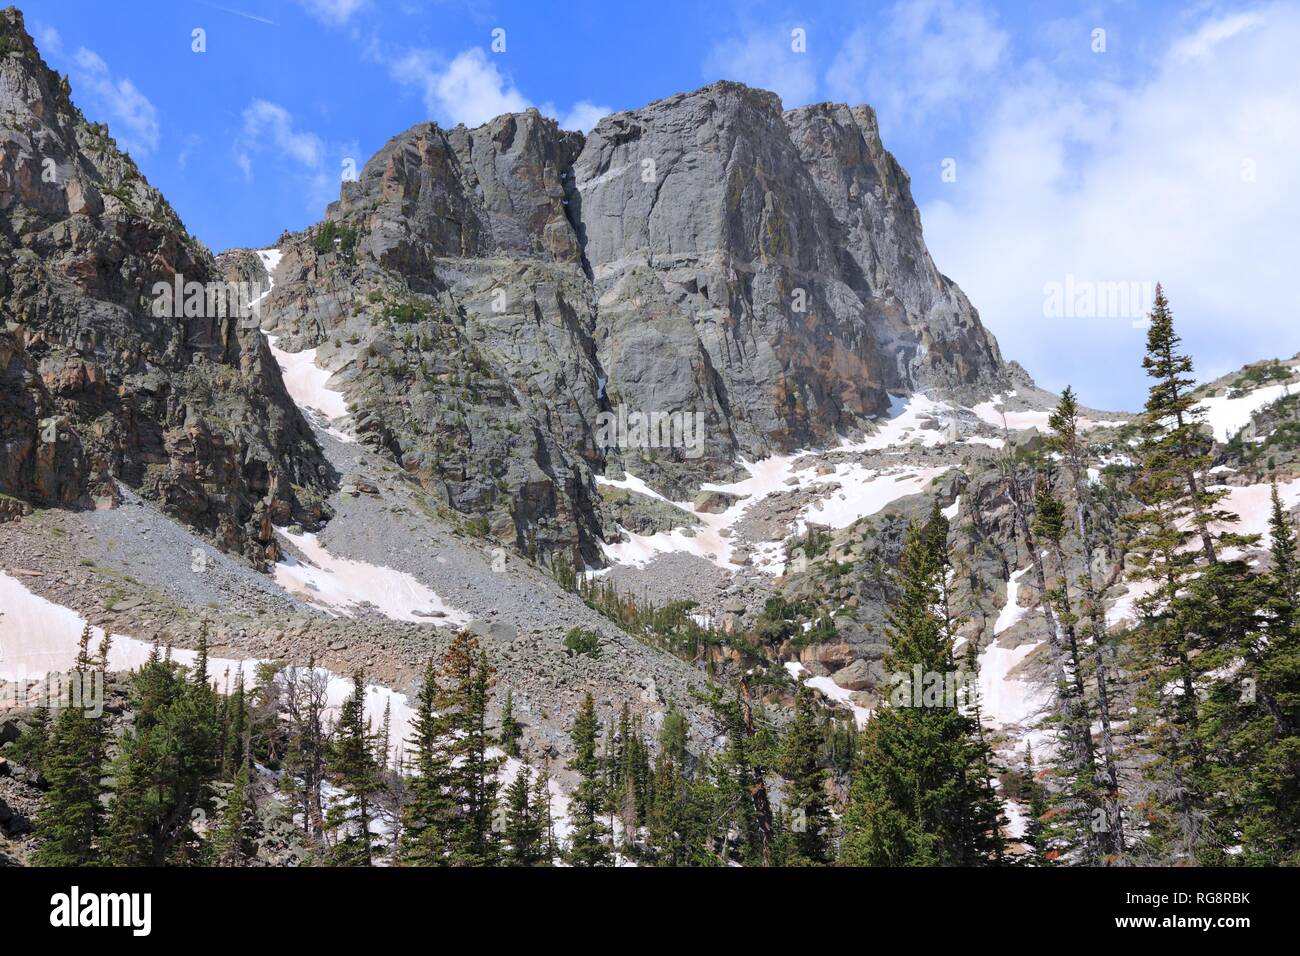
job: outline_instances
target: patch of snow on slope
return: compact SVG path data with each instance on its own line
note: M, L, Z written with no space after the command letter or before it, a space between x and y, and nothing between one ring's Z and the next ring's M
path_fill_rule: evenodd
M1265 537L1263 544L1267 545L1268 526L1271 514L1271 485L1266 482L1244 486L1211 486L1208 490L1229 492L1216 507L1237 514L1240 520L1235 530L1244 534L1259 534ZM1278 492L1284 508L1288 510L1300 503L1300 479L1278 484Z
M630 473L622 479L597 478L598 484L634 491L671 504L696 517L698 525L643 536L619 527L625 541L602 544L605 557L613 563L643 568L661 554L684 553L699 556L730 572L741 569L732 559L736 548L731 530L755 503L773 494L837 483L842 487L829 490L821 500L803 508L791 531L801 531L808 521L842 528L879 511L894 501L920 491L945 468L870 469L856 463L840 463L833 474L818 475L815 451L801 451L788 455L775 455L753 462L742 459L738 463L750 474L744 479L729 483L703 483L699 490L723 492L740 498L723 512L715 514L694 512L693 502L672 502ZM829 452L853 454L915 444L931 447L946 442L942 430L921 427L926 420L939 419L953 408L918 393L906 399L893 398L890 416L882 421L877 432L856 443L845 440ZM750 542L750 559L754 566L775 576L785 572L784 551L781 541Z
M996 394L987 401L973 406L970 410L983 422L997 428L1005 427L1011 430L1024 430L1035 428L1044 433L1050 430L1049 425L1050 412L1034 410L1008 411L1002 408L1005 400L1002 395ZM1126 423L1120 420L1094 420L1081 416L1078 421L1079 430L1087 430L1100 427L1117 427ZM1016 393L1012 391L1005 398L1014 397Z
M85 621L75 610L54 603L32 592L14 577L0 571L0 679L11 680L36 679L49 673L69 671L75 667L80 635ZM135 669L146 663L153 649L152 643L114 632L109 657L109 671L124 672ZM385 704L392 701L395 726L404 726L410 715L405 696L374 685L367 688L367 713L377 721L382 718ZM239 660L211 657L207 666L212 683L220 690L241 671L251 680L260 660ZM321 673L327 677L327 704L337 708L351 691L352 681L321 669ZM181 665L192 666L198 656L193 649L173 648L172 659ZM92 627L91 652L96 654L104 635L102 628Z
M828 496L803 508L799 516L805 520L839 529L848 527L861 518L878 512L896 500L923 491L935 477L947 471L946 467L891 469L884 471L871 470L856 464L840 464L834 474L822 477L821 481L838 481L842 487Z
M305 555L306 563L288 555L274 566L274 581L287 590L305 597L312 604L350 617L361 604L369 603L390 619L412 622L466 624L471 620L469 614L446 603L433 591L407 573L365 562L335 556L320 544L315 534L308 532L291 536L277 529L282 538L293 543Z
M872 711L855 703L852 698L852 692L836 684L831 678L826 676L804 677L807 673L803 665L795 660L784 663L785 668L792 678L818 690L829 699L852 710L857 728L861 729L872 715Z
M1023 727L1046 706L1050 695L1046 689L1009 676L1011 671L1044 642L1040 641L1009 648L1000 646L995 637L1022 620L1028 610L1018 605L1019 581L1030 568L1026 568L1012 573L1008 582L1007 600L994 625L994 639L980 654L978 659L980 700L984 714L995 727Z
M1215 439L1220 442L1226 442L1249 423L1254 412L1290 393L1290 384L1282 383L1258 388L1242 396L1230 398L1225 395L1201 400L1194 407L1204 412L1206 422L1211 426Z
M927 448L946 443L943 429L921 427L926 419L933 419L942 423L944 414L950 414L953 410L951 405L935 401L920 392L905 398L890 396L891 407L887 417L879 423L878 431L858 442L844 441L837 450L846 451L873 451L919 443Z
M343 394L327 386L332 373L318 366L315 361L318 350L314 348L290 354L276 347L278 337L264 333L272 355L281 369L286 391L298 407L323 419L322 427L336 439L349 443L356 440L335 427L331 423L350 414ZM257 252L267 272L269 287L252 303L255 307L274 287L273 273L283 256L277 248Z
M1027 612L1027 608L1021 607L1018 602L1018 595L1021 577L1029 571L1029 567L1011 573L1007 585L1007 600L1000 612L994 626L994 634L997 635L1015 625Z

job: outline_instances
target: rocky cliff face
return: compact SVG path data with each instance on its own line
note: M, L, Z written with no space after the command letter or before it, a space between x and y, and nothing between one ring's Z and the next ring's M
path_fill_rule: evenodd
M277 555L270 524L294 517L310 523L319 518L318 492L328 487L327 469L306 424L283 390L280 374L257 329L228 307L200 306L184 317L154 316L155 284L208 283L221 279L209 251L188 235L175 213L100 125L88 123L72 102L69 85L42 62L16 9L0 13L0 322L0 494L35 505L112 506L120 481L161 502L167 512L260 563Z
M827 443L864 428L890 407L890 396L917 391L985 395L1010 381L996 345L959 289L937 271L926 250L906 174L883 146L870 108L821 105L783 112L776 96L733 83L721 83L604 119L588 137L562 130L534 111L504 116L474 130L421 124L389 141L342 190L320 227L281 240L284 255L263 321L295 348L320 346L318 358L348 395L363 435L389 448L408 470L462 513L485 516L490 534L533 551L573 547L589 557L605 523L591 476L626 467L674 497L686 497L701 481L732 474L735 459ZM665 448L607 425L640 412L703 424L698 443Z

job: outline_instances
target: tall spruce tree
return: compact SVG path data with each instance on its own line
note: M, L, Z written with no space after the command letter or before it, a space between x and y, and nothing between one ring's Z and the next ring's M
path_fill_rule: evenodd
M1067 386L1049 418L1053 446L1062 456L1074 499L1074 532L1079 545L1079 581L1082 594L1080 614L1091 655L1091 666L1101 744L1102 802L1106 817L1105 850L1113 859L1124 852L1126 844L1119 779L1118 760L1112 716L1114 691L1111 667L1113 649L1105 620L1104 600L1107 580L1097 581L1092 566L1098 551L1095 539L1091 484L1088 478L1083 444L1080 439L1078 403L1072 389ZM1116 562L1111 578L1117 577L1123 565Z
M796 695L794 717L782 743L782 757L780 772L785 781L785 807L792 820L791 854L784 862L788 865L824 865L831 861L830 834L831 815L826 790L828 771L822 763L820 753L823 735L818 718L818 706L809 687L801 684Z
M938 607L946 538L913 523L909 526L897 569L898 598L889 610L889 648L884 661L887 674L897 675L894 699L879 708L861 733L838 861L845 865L986 865L1001 859L1001 809L987 785L991 756L972 717L962 713L960 695L923 694L914 677L946 687L953 672L953 642Z
M1248 565L1239 559L1221 561L1220 550L1248 546L1254 540L1233 531L1237 516L1218 507L1227 491L1207 489L1201 480L1211 464L1211 439L1202 430L1202 417L1192 393L1192 360L1182 352L1163 290L1157 285L1143 365L1152 381L1141 424L1140 472L1130 489L1142 507L1125 518L1134 534L1130 543L1131 579L1144 583L1146 593L1136 602L1139 620L1130 637L1130 670L1140 679L1135 727L1142 733L1151 758L1143 765L1152 790L1143 807L1148 823L1144 852L1158 861L1190 864L1222 859L1233 838L1223 827L1222 800L1211 778L1201 700L1219 680L1212 675L1242 653L1256 624Z
M325 828L335 834L335 841L328 858L332 866L368 866L372 864L374 847L371 825L373 818L373 796L379 790L378 773L374 758L373 743L364 712L365 688L363 675L359 671L353 674L353 689L340 708L333 738L329 745L326 769L331 782L342 791L343 798L334 800L325 814Z
M577 773L579 778L569 797L569 813L571 832L567 858L572 865L588 867L609 865L612 861L608 839L610 834L600 818L605 799L603 777L596 747L601 727L595 712L594 697L588 692L581 703L572 725L571 738L575 754L568 767Z
M412 735L408 742L412 751L412 767L414 774L409 784L408 800L403 810L399 858L405 865L445 865L450 857L449 838L457 807L449 792L450 755L447 746L451 721L439 711L441 696L436 665L432 659L427 664L421 686L417 696L414 716L411 723Z
M85 706L62 706L55 717L43 763L48 787L34 823L40 844L33 858L41 866L87 866L98 862L103 815L99 797L105 758L105 736L103 715L92 716ZM72 679L80 681L83 688L90 685L96 664L89 650L91 631L89 623L83 626Z

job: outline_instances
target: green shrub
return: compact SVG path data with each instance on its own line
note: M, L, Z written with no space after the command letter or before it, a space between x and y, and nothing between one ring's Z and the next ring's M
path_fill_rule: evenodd
M566 634L563 644L570 656L585 655L592 658L598 658L600 654L600 637L595 631L579 627L574 627Z

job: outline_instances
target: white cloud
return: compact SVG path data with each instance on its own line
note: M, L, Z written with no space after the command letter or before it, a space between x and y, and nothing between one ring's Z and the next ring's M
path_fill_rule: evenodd
M711 80L732 80L777 93L786 109L810 103L816 96L817 80L812 50L818 39L816 35L807 36L806 52L796 52L792 47L792 31L797 27L791 26L751 30L740 36L726 38L712 47L703 64L704 75Z
M964 288L1009 357L1017 358L1049 388L1073 382L1092 405L1136 408L1146 387L1139 363L1145 335L1128 317L1044 318L1045 285L1064 281L1165 283L1179 328L1204 380L1258 358L1294 353L1300 346L1300 302L1294 281L1295 223L1300 220L1300 191L1294 188L1295 157L1300 154L1300 73L1294 69L1294 50L1300 46L1300 11L1287 3L1259 9L1248 20L1235 16L1211 19L1170 43L1134 87L1065 82L1044 65L1031 65L999 91L991 120L976 131L977 143L943 198L922 208L927 239L938 266Z
M431 115L452 125L462 123L470 127L478 126L502 114L523 111L531 105L510 79L499 71L481 48L470 48L460 53L444 66L432 52L425 50L412 51L392 64L391 73L398 82L420 89L426 108Z
M597 105L587 100L583 100L574 104L568 113L559 120L560 128L567 130L579 130L587 134L604 117L614 112L610 107Z
M265 100L256 99L244 110L241 140L246 155L247 151L274 150L304 166L315 167L321 164L324 147L320 138L313 133L296 129L291 114L283 107Z
M1006 53L1009 38L973 0L904 0L892 8L883 29L860 27L851 33L837 52L826 74L827 89L833 98L851 103L870 102L877 110L884 124L915 123L978 94L982 83L995 74Z
M300 5L316 18L328 24L335 25L346 23L353 15L366 5L367 0L298 0Z
M339 147L329 147L313 132L299 128L290 112L280 105L256 98L244 109L240 137L233 158L247 180L254 177L254 155L266 155L288 161L293 175L301 179L306 207L313 212L319 212L322 207L337 197L342 169L341 161L337 170L329 167L328 156L336 152L342 157L356 157L357 149L355 142Z
M429 117L447 125L463 124L469 127L479 126L503 114L521 112L534 105L480 47L466 49L449 61L433 51L425 49L410 50L398 56L388 57L375 45L366 55L389 63L390 76L399 83L420 92ZM560 121L561 128L588 131L602 117L614 110L583 99L574 104ZM553 104L547 102L539 110L546 115L558 118L560 114Z
M139 91L129 79L114 76L105 61L93 51L82 47L74 55L71 76L75 97L88 107L87 113L107 116L113 136L124 149L139 155L147 155L157 148L160 137L160 126L157 109L145 95Z
M62 38L56 29L38 22L33 22L32 28L33 36L42 55L48 59L49 54L62 54Z

